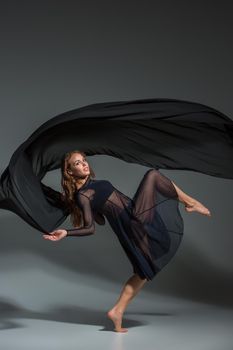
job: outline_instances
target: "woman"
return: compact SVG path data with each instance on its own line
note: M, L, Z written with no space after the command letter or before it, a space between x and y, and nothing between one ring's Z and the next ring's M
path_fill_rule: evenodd
M101 225L105 224L105 216L116 234L133 267L134 274L128 279L114 307L106 315L113 321L116 332L127 332L127 329L122 327L122 319L124 311L129 303L147 281L151 280L172 258L180 245L183 234L183 221L178 208L179 201L183 203L187 212L195 211L211 217L210 211L198 201L186 194L158 170L152 168L147 171L140 183L132 200L117 189L108 180L94 180L95 174L87 162L85 152L75 150L65 154L62 163L62 186L64 190L63 196L66 204L70 211L74 229L57 229L42 237L52 241L57 241L69 236L81 236L95 234L95 221Z

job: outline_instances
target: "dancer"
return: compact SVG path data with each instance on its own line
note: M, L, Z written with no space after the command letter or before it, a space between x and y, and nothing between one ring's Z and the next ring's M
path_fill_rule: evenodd
M108 312L108 316L114 321L116 331L125 331L121 325L123 313L129 302L140 289L146 281L150 281L174 256L181 242L183 234L183 221L179 211L179 202L183 203L187 212L195 211L210 217L210 211L196 200L186 194L173 182L161 173L159 169L177 169L197 172L208 175L233 180L233 121L221 112L209 106L195 102L164 98L142 99L96 103L67 111L50 119L38 127L14 152L8 165L2 173L0 179L0 208L11 211L19 216L36 230L43 233L45 239L58 240L67 237L87 235L95 233L95 221L102 226L107 219L132 264L134 274L127 282L115 306ZM141 181L132 199L122 193L106 180L97 180L94 173L84 159L85 155L108 155L128 162L150 167ZM47 172L60 168L63 157L62 176L63 194L41 182ZM71 213L74 228L69 230L57 230Z
M114 323L114 332L127 332L128 330L122 326L123 315L129 303L144 285L146 281L150 281L171 259L175 254L181 242L183 234L183 220L180 214L178 205L181 201L189 213L195 211L204 215L211 216L210 211L202 203L183 192L176 184L156 169L152 168L147 171L141 181L133 198L128 197L113 186L110 181L94 179L95 173L88 163L84 151L74 150L64 155L61 168L64 205L69 208L72 222L75 227L71 229L57 229L42 236L46 240L57 241L66 237L91 235L95 233L95 221L101 225L105 224L105 217L117 236L133 267L134 273L125 284L120 296L112 309L108 311L107 315Z

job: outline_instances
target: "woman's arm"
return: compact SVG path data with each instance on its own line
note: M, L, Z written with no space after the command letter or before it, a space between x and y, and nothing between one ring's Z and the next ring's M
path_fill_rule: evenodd
M90 203L90 199L85 195L80 193L78 196L78 202L79 206L83 213L84 225L80 228L66 229L67 233L67 236L84 236L94 234L95 230L95 223Z
M95 230L95 224L93 215L90 203L90 199L85 195L80 194L77 198L78 202L78 204L83 213L84 224L83 226L79 228L67 229L58 229L51 232L42 236L44 237L42 238L47 239L53 241L57 241L68 236L85 236L89 235L94 234Z

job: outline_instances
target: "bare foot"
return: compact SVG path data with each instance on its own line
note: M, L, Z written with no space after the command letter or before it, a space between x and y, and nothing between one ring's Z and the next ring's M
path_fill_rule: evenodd
M186 204L185 205L185 210L188 212L196 211L204 215L211 216L211 214L208 208L207 208L198 201L196 200L195 199L192 203Z
M122 322L122 318L123 314L122 312L114 308L107 312L107 314L108 318L112 320L115 326L114 331L119 332L128 332L128 329L124 328L121 327Z

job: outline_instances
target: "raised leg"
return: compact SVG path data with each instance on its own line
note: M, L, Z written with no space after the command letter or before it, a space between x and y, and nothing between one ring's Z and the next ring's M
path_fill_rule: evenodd
M146 222L150 221L150 213L149 209L154 206L154 195L150 195L156 193L156 189L161 193L168 198L176 198L185 205L185 210L188 212L196 211L207 216L211 216L210 211L200 202L187 194L183 191L172 181L158 170L156 169L149 169L146 173L141 181L137 190L133 198L134 207L133 211L135 215L140 217L140 220Z
M117 301L114 307L110 310L107 313L108 318L112 320L115 326L114 330L117 332L126 332L129 331L125 328L121 328L123 314L129 303L135 296L143 286L147 280L146 278L142 279L138 274L134 274L129 278L125 284Z
M152 267L154 269L155 260L157 259L166 252L170 244L170 236L167 230L172 228L172 220L170 220L170 226L166 228L166 222L162 221L172 214L166 213L163 209L163 220L157 209L163 202L172 199L178 202L178 195L175 188L170 179L157 170L153 168L147 171L140 182L135 194L132 199L133 204L132 207L132 213L134 217L142 223L141 227L136 222L132 222L133 230L133 238L135 243L144 255L148 262ZM177 210L174 209L174 204L172 204L167 206L167 210L171 209L177 216ZM151 226L153 231L153 235L149 236L146 226ZM177 225L175 219L174 220L176 227Z
M168 178L158 170L152 168L147 171L140 182L140 183L134 196L133 197L133 214L136 216L140 216L140 221L145 222L150 221L150 213L149 209L155 206L155 204L159 204L159 198L155 199L158 191L163 194L167 198L177 198L177 193L170 179Z
M201 203L195 199L188 195L184 192L172 181L171 181L173 184L175 188L178 195L178 198L180 202L184 203L185 207L185 210L188 212L196 211L202 214L209 216L211 216L211 214L208 208L207 208Z

